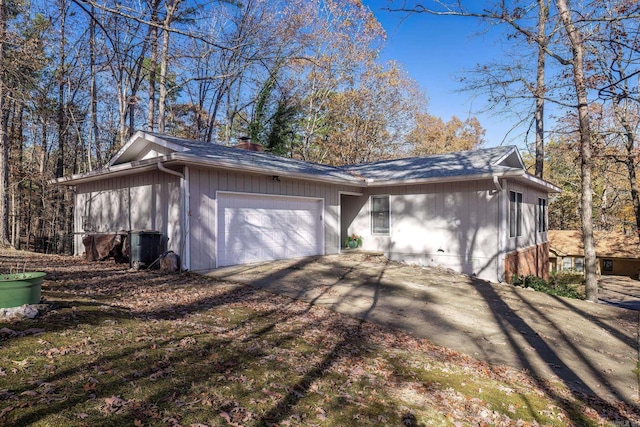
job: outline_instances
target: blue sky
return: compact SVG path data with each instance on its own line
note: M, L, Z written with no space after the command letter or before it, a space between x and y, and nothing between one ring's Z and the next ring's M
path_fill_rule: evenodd
M515 144L524 148L522 131L513 132L507 136L507 132L513 127L516 119L509 117L496 117L489 113L478 113L486 106L485 100L469 92L459 93L460 86L458 80L465 70L469 70L478 64L485 64L501 55L500 33L497 28L489 31L483 23L474 18L435 16L427 14L410 14L380 10L389 5L388 0L363 0L364 4L369 7L386 30L388 39L382 55L383 60L395 60L402 64L412 78L418 82L429 98L428 110L430 114L448 120L454 115L464 120L470 115L477 116L486 131L486 146L493 146L503 144Z

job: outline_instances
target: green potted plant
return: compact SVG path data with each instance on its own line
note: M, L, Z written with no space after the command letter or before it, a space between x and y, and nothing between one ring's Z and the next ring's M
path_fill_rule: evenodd
M362 237L353 233L345 238L344 246L350 248L350 249L354 249L362 246Z

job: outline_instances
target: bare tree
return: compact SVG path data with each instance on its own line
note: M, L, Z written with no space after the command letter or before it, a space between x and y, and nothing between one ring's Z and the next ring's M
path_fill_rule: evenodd
M546 55L544 50L548 43L548 38L546 32L546 26L549 16L549 6L546 0L538 0L538 17L537 50L536 83L532 91L535 101L535 126L536 130L535 141L535 175L541 178L543 177L544 161L544 136L545 132L544 121L545 93L546 89L545 75Z
M151 23L153 24L150 28L150 51L151 55L148 70L148 103L147 126L147 130L152 131L155 129L156 115L155 117L156 107L155 102L156 80L156 71L158 59L158 25L159 23L158 12L160 4L160 0L149 0L149 5L151 9Z
M161 132L165 132L165 116L166 102L168 93L167 78L169 55L170 29L172 21L175 19L175 15L182 0L169 0L166 5L165 18L163 24L163 30L162 47L160 69L158 112L158 130Z
M543 177L544 162L545 118L544 114L545 104L549 99L546 78L546 58L549 53L550 33L555 33L555 28L549 29L549 0L518 0L511 2L496 2L480 6L471 2L449 2L438 0L430 0L399 8L388 7L387 10L398 12L425 13L441 16L455 16L479 19L486 21L490 24L503 23L514 32L507 36L514 43L519 43L519 49L512 49L507 56L507 62L492 64L481 64L462 78L463 90L487 94L488 110L494 111L498 114L510 114L518 117L518 122L512 130L524 124L529 124L533 115L533 126L535 130L535 175ZM528 64L532 56L529 52L531 46L535 46L535 65ZM514 52L522 50L526 52L517 57ZM535 25L528 24L535 21Z
M592 205L592 173L593 167L591 137L591 130L589 114L589 101L587 95L587 82L585 72L584 44L584 36L576 26L574 20L565 0L555 0L572 52L572 58L570 62L573 71L572 75L575 87L580 140L581 180L582 185L581 192L581 216L583 243L585 258L585 273L586 297L588 301L598 302L597 267L597 263L593 230Z
M9 156L9 143L7 135L7 118L5 114L5 98L6 94L5 81L5 46L7 35L7 6L4 0L0 0L0 246L5 246L9 245L8 236L9 227L8 222L8 208L9 170L8 158Z
M511 4L512 9L508 10L506 2L498 2L496 11L484 10L477 12L471 12L464 9L461 2L449 5L439 0L434 0L435 5L441 9L435 9L420 5L408 10L414 12L422 12L437 15L451 15L475 17L491 20L505 24L529 40L535 41L541 51L555 59L561 66L570 67L575 93L575 102L574 106L577 110L578 124L580 139L581 181L581 216L583 240L585 256L586 290L586 298L591 301L597 301L597 270L593 232L592 205L592 171L593 167L590 126L588 110L589 106L589 100L587 96L587 78L585 74L585 37L577 26L565 0L553 0L558 12L558 18L563 27L566 38L560 39L571 47L570 55L566 58L561 52L564 47L562 43L555 46L548 45L546 37L540 37L539 34L521 25L520 20L524 10L534 6L542 6L543 2L534 3L530 2L523 7L518 1ZM541 11L539 22L546 22Z

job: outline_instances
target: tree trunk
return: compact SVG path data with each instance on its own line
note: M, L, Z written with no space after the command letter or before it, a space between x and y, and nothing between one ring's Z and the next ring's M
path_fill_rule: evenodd
M160 133L164 133L166 125L165 120L166 100L168 91L166 86L167 82L167 67L169 46L169 32L166 28L163 32L163 43L161 57L160 75L159 84L158 118L158 129ZM165 24L166 26L166 19Z
M0 0L0 246L6 246L9 244L8 237L9 226L8 225L8 206L9 168L8 160L9 156L8 144L7 125L5 111L5 99L6 95L5 78L5 46L7 26L7 12L5 0Z
M638 189L635 160L636 162L635 145L636 135L628 121L626 116L627 110L624 111L618 111L618 118L625 132L626 144L625 142L626 155L624 162L627 168L631 197L635 215L636 233L640 240L640 197ZM614 109L618 110L617 105Z
M569 40L572 51L572 59L573 77L578 103L577 108L579 124L581 162L581 212L583 243L585 256L586 300L594 302L598 302L597 263L593 230L592 207L592 171L593 167L590 125L588 110L588 104L586 80L584 72L584 48L582 35L574 24L566 0L555 0L561 19Z
M95 53L96 48L95 37L95 22L93 18L95 15L95 7L93 5L91 11L91 17L89 18L90 42L90 71L91 75L90 88L90 103L91 119L89 133L89 138L87 155L88 171L92 171L92 147L95 147L95 153L98 166L102 165L101 153L98 144L97 98L97 90L96 75L97 71Z
M65 96L66 84L65 80L66 72L66 28L65 30L67 6L65 0L59 0L59 4L61 15L60 38L59 48L58 89L58 104L57 119L58 141L58 156L56 168L56 177L62 177L65 173L65 151L68 133L66 128L67 122L65 115ZM53 220L51 231L49 235L50 239L60 235L60 231L65 229L67 218L65 214L66 209L64 193L59 187L55 193L57 201L56 212L59 222ZM59 253L62 248L56 244L55 251Z
M174 18L174 15L181 1L182 0L171 0L166 6L166 15L163 24L163 42L161 54L159 89L158 114L158 131L164 134L166 126L165 109L166 111L166 100L168 95L167 80L167 76L169 52L169 48L170 34L169 29Z
M61 23L60 30L59 58L58 77L58 104L57 115L58 137L58 157L56 167L56 177L60 177L64 176L64 164L65 142L66 131L65 126L65 98L64 94L65 88L65 63L66 59L65 48L65 34L66 12L66 7L65 0L60 0Z
M155 105L156 73L158 50L158 27L154 25L150 26L150 44L151 54L149 70L148 104L147 127L147 131L154 131L155 125ZM160 1L158 0L153 0L151 4L152 11L151 18L151 23L154 24L158 24L158 12Z
M546 0L538 0L539 15L538 13L538 46L537 69L537 77L535 99L535 124L536 128L535 157L535 175L543 179L544 153L544 121L545 91L545 70L546 54L543 47L547 45L546 28L546 23L548 19L548 13L549 9Z

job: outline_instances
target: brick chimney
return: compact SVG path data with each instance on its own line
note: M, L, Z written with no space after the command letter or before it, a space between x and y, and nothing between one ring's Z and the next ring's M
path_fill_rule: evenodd
M265 150L261 144L252 142L249 137L245 136L240 138L239 139L240 142L236 145L235 144L234 148L239 148L244 149L250 151L256 151L261 152Z

